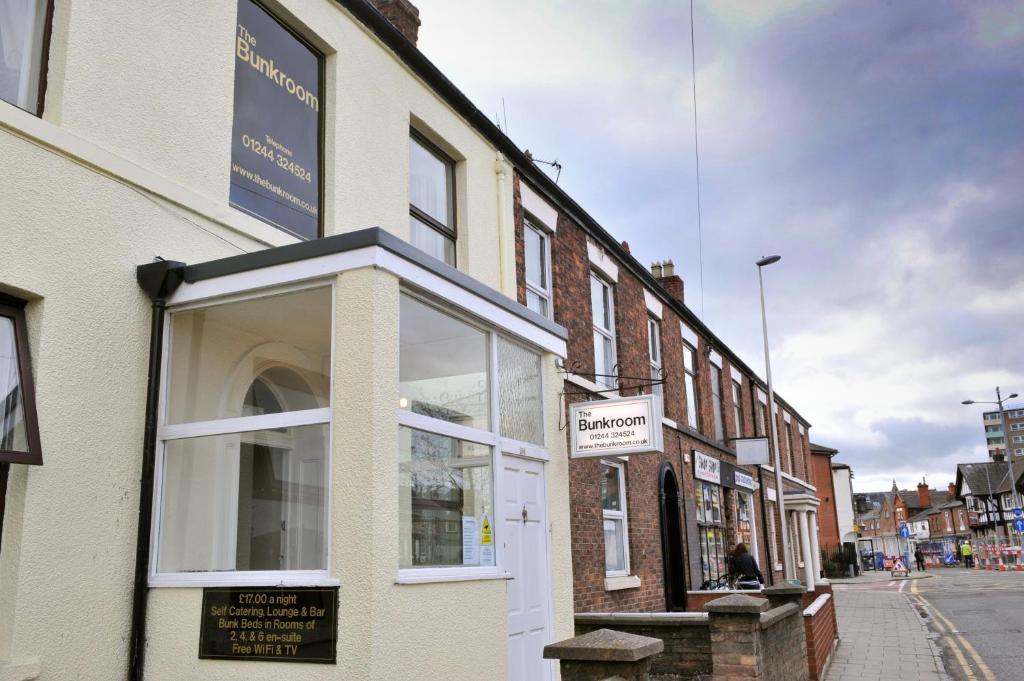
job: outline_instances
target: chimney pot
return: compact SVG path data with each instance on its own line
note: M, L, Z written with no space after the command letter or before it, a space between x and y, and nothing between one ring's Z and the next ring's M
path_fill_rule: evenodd
M417 42L419 29L421 25L418 8L408 0L371 0L374 7L398 29L414 46Z
M663 276L668 277L675 276L674 269L674 262L670 259L663 263Z
M662 265L660 261L653 261L650 268L652 274L656 279L660 279L662 276Z

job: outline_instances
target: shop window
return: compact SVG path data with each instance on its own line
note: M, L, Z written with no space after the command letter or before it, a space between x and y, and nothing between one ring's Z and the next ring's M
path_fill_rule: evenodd
M711 483L698 481L697 518L702 570L702 583L712 580L717 580L727 575L727 551L725 543L724 513L721 487Z
M526 303L528 308L548 318L552 317L551 296L550 233L536 226L527 218L524 227Z
M606 576L624 576L629 574L630 565L629 560L628 532L624 472L624 464L618 463L601 462L601 497L605 551Z
M412 131L409 144L410 184L410 241L417 248L452 266L456 265L456 243L457 235L455 213L454 161L419 134Z
M698 417L698 397L696 388L697 380L696 350L684 341L683 348L683 358L684 380L688 425L699 431L700 427Z
M158 514L156 583L233 580L275 583L274 572L301 571L313 578L326 576L328 507L327 498L330 411L332 288L321 287L180 311L171 314L168 377L158 465Z
M594 354L595 382L608 388L614 388L616 359L613 291L612 286L592 271L591 276L591 302L593 322Z
M27 333L25 326L24 301L0 295L0 465L11 463L42 465L42 456L37 421Z
M751 494L738 489L735 490L736 512L736 527L739 540L745 543L749 551L756 556L757 542L756 543L755 520L753 505L753 499Z
M43 93L45 82L48 23L48 12L52 12L51 2L47 0L8 0L0 3L0 99L36 115L41 113Z
M742 408L742 390L740 382L734 380L731 382L732 392L732 399L734 416L735 430L735 438L742 438L744 429L744 416Z
M497 451L516 451L543 456L544 428L542 397L541 356L537 352L466 320L441 311L427 300L403 293L400 300L399 365L399 577L412 580L431 579L431 569L493 569L500 561L494 492L497 488L495 458Z
M651 379L653 383L651 389L651 393L659 396L663 396L663 385L660 381L663 379L662 364L662 356L660 332L660 323L655 317L648 317L649 353L651 372Z
M724 412L724 408L722 394L722 369L714 364L710 364L711 376L711 386L712 412L714 428L714 438L720 442L725 442Z

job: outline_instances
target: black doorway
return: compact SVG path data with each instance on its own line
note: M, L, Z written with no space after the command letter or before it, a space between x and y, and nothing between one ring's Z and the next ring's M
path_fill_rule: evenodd
M681 502L677 480L673 469L669 463L663 461L659 473L660 516L666 608L669 612L686 610L686 592L680 511Z

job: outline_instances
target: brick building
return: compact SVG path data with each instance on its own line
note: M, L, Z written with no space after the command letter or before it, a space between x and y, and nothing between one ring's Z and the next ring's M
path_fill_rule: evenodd
M840 536L836 496L836 490L833 477L832 459L839 451L835 449L814 443L810 443L810 457L812 476L817 483L818 496L821 503L818 510L819 514L819 525L818 529L820 545L827 548L832 548L840 545Z
M767 402L766 384L685 305L684 284L670 262L654 264L649 270L632 257L627 243L620 243L543 176L516 174L513 184L518 300L568 330L568 347L563 376L565 404L653 392L663 398L664 453L621 458L571 460L570 491L575 607L577 612L648 611L699 609L704 601L700 586L727 573L727 554L741 539L750 546L769 584L783 579L774 469L770 466L737 466L734 438L766 436ZM816 522L818 499L810 463L809 424L790 404L776 396L776 412L792 551L800 580L814 582L820 570Z

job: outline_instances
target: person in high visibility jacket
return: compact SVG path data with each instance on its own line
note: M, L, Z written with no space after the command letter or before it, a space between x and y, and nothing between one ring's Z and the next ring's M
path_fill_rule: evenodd
M969 542L964 542L961 546L961 555L964 560L965 567L970 568L974 568L973 550Z

